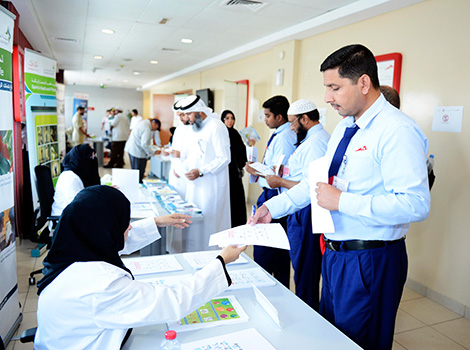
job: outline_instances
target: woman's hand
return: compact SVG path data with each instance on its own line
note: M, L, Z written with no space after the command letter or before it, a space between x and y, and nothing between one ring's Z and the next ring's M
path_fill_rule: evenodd
M192 217L187 215L175 213L171 214L157 217L154 218L156 225L160 227L172 226L183 229L187 227L193 222L191 221Z
M246 245L239 247L235 245L231 245L231 246L224 247L220 255L224 260L225 264L231 263L232 262L238 259L240 255L247 247Z

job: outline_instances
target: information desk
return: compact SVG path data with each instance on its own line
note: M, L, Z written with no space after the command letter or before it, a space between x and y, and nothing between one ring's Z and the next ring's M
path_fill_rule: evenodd
M358 346L285 287L270 276L268 276L276 282L274 286L258 288L277 309L282 327L278 327L256 300L253 288L232 290L225 291L222 296L234 295L248 314L249 318L248 322L203 329L182 332L178 332L178 338L182 344L247 329L254 328L278 350L309 349L329 349L336 350L361 349ZM167 330L166 323L134 329L124 348L135 350L159 349L160 343L164 338L164 334ZM167 276L175 276L189 273L194 274L196 270L189 265L181 253L174 255L183 267L183 271L172 272L149 275L137 276L136 279L146 279L150 277L161 278ZM242 254L248 261L248 263L227 266L228 271L260 267L244 253Z
M146 216L153 216L151 215L160 216L167 215L171 213L165 206L165 197L157 197L152 194L147 188L140 186L139 189L139 201L143 201L152 204L152 211ZM173 234L174 226L168 226L166 227L159 227L159 231L162 237L157 241L145 247L140 250L140 255L142 256L161 255L167 253L166 241L167 243L167 236ZM204 219L203 214L192 214L192 223ZM133 216L131 210L131 222L139 219L144 218L141 216Z

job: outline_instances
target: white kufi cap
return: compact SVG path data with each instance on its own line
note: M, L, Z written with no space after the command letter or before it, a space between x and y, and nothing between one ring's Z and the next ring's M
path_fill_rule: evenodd
M287 114L290 115L299 115L313 111L313 110L317 109L316 105L311 101L307 99L301 99L292 103L289 108Z

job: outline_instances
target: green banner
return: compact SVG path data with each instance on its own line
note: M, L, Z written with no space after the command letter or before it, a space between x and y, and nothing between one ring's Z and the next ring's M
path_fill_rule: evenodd
M12 81L12 53L4 49L0 48L0 80L5 80L11 83Z
M47 95L56 96L56 82L55 78L50 78L31 73L25 73L24 76L26 89L27 93L35 93L43 95Z

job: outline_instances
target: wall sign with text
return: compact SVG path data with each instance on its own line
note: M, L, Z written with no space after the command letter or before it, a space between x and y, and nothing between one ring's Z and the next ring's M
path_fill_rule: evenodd
M375 56L377 62L378 68L378 72L380 85L387 85L392 87L396 89L399 94L400 90L401 69L402 65L402 54L398 53L391 53L389 54Z

